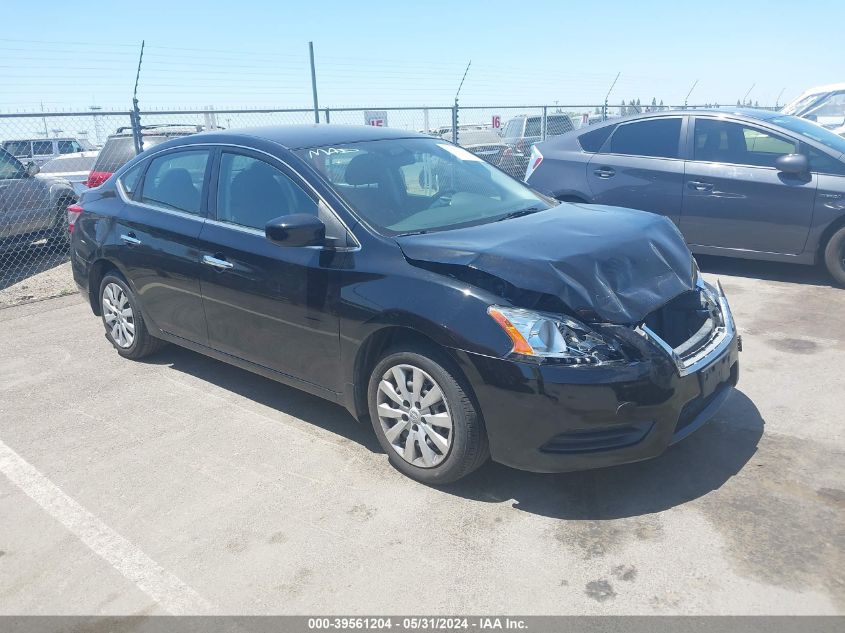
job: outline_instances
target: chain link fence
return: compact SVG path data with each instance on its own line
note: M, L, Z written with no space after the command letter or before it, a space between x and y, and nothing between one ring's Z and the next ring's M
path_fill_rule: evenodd
M533 143L612 117L675 108L671 106L642 106L632 103L608 108L602 105L472 106L365 108L284 109L191 109L149 110L135 113L92 109L88 112L0 114L0 308L76 291L69 270L67 209L86 188L98 186L136 154L138 148L146 149L171 138L208 130L295 124L338 124L384 126L427 134L457 143L518 179L523 179Z

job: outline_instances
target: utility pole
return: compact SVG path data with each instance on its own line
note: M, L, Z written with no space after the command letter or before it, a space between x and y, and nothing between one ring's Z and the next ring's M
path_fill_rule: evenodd
M459 95L471 64L471 59L466 68L456 93L454 103L452 120L453 130L453 142L457 144L459 136L458 129L458 121Z
M137 155L143 151L143 145L141 131L140 114L137 95L140 73L142 64L145 41L143 39L142 42L136 76L133 94L131 118L133 133L133 137L136 153Z
M93 115L92 115L94 127L95 142L96 146L100 144L100 121L98 116L96 113L102 109L102 107L97 105L91 105L88 109L92 111ZM93 97L91 101L94 101Z
M699 80L697 78L694 83L693 83L684 100L684 108L686 108L688 104L688 100L695 87L696 87Z
M315 123L319 124L319 110L315 63L313 42L309 40L309 51L313 99L313 103Z
M603 121L607 119L608 100L611 93L621 74L621 71L617 73L617 74L608 91L604 100L602 115L602 119Z
M42 115L42 119L44 127L44 137L49 139L49 135L47 125L46 117ZM44 108L43 101L41 101L40 104L42 113L44 112Z

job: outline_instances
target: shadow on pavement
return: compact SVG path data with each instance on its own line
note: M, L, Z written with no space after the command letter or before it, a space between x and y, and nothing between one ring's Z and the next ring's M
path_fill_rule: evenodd
M444 493L484 502L500 503L511 501L515 509L552 518L579 520L633 517L669 509L718 489L741 470L755 453L764 428L764 422L753 402L739 390L735 390L712 422L659 457L648 461L597 470L560 474L536 474L516 470L490 462L464 480L441 488ZM196 377L236 394L295 417L355 442L373 453L384 454L369 424L358 422L341 406L194 352L174 346L169 346L144 362L167 366Z
M708 273L775 281L830 287L836 287L833 280L821 265L813 266L794 264L702 255L696 255L696 259L702 272Z

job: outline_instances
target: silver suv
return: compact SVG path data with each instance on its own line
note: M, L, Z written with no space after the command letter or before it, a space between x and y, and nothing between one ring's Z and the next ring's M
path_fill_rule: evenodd
M66 239L67 232L66 207L76 201L76 196L70 183L59 179L47 178L36 178L39 168L33 161L25 165L5 150L0 149L0 252L20 248L25 248L33 242L44 237Z
M94 148L87 141L68 137L61 138L5 140L1 146L8 152L25 163L31 161L40 166L58 156L90 150Z

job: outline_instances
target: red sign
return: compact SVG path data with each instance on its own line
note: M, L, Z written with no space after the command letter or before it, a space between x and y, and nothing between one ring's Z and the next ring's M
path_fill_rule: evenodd
M501 127L501 119L500 115L493 115L492 118L492 128L495 129L500 129Z

